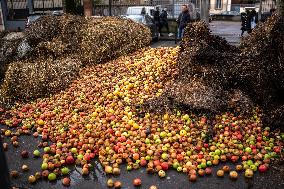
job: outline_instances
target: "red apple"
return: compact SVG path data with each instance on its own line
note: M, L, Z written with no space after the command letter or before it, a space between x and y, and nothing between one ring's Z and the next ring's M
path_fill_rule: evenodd
M147 161L145 159L141 159L140 161L140 165L143 167L147 165Z
M67 156L66 160L66 164L73 164L75 161L73 157L74 156Z
M281 148L278 146L276 146L273 148L274 152L279 153L281 152Z
M160 165L160 161L159 160L155 160L154 163L155 168L156 166Z
M163 162L162 164L161 162L161 166L164 171L168 170L169 168L169 166L167 162Z
M142 183L141 179L137 178L133 180L133 185L136 186L140 186Z
M212 169L208 167L205 169L205 174L207 175L211 175L212 173Z
M262 173L266 172L268 168L266 168L268 167L264 165L260 165L259 168L259 172Z

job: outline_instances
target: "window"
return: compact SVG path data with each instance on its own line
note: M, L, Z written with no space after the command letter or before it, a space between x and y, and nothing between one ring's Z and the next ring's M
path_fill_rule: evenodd
M222 9L222 0L216 0L216 4L215 9Z

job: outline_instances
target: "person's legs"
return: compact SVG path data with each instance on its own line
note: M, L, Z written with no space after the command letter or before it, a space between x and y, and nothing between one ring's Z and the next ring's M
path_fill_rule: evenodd
M169 29L168 22L165 22L165 26L167 30L168 35L169 33Z
M157 25L159 33L161 34L161 23L159 22L158 21Z
M183 31L182 27L179 27L178 30L178 39L181 39L182 37L182 29Z
M184 34L184 28L181 28L181 38L183 38Z
M163 36L162 33L162 29L164 26L165 25L163 21L162 23L161 21L160 26L159 32L161 36Z

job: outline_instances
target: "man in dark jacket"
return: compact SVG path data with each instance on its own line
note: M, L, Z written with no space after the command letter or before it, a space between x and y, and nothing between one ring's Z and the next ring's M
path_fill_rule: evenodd
M246 29L247 33L251 34L250 33L252 32L251 23L252 18L252 14L250 10L246 10L247 17L246 24Z
M244 12L242 12L241 15L241 32L242 30L241 35L242 37L243 35L246 30L247 22L246 24L247 20L247 14Z
M158 31L160 32L158 33L162 33L160 31L160 14L159 7L156 7L156 11L155 11L153 16L154 22Z
M191 22L190 21L190 16L189 11L187 5L182 5L181 9L182 11L179 16L177 20L178 28L178 37L179 39L183 37L185 26L186 28L187 23Z
M164 26L167 30L168 35L169 33L169 26L168 25L167 12L165 7L162 11L161 15L160 16L160 22L161 26L160 24L160 28L161 30ZM162 34L161 35L162 37Z

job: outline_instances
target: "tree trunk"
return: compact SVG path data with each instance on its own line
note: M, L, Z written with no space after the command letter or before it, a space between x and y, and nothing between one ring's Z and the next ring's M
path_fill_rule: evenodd
M284 17L284 0L278 0L278 6L279 12L282 18Z
M260 2L258 14L258 21L261 20L262 8L262 0L260 0Z
M207 23L208 25L209 23L209 1L207 0L201 0L201 19Z
M280 15L280 26L281 26L280 28L282 32L283 35L284 31L284 0L278 0L277 3L277 8Z
M76 5L75 0L62 0L63 10L65 13L74 14L76 14Z
M84 11L84 15L87 17L89 17L93 15L93 1L91 0L83 0Z

